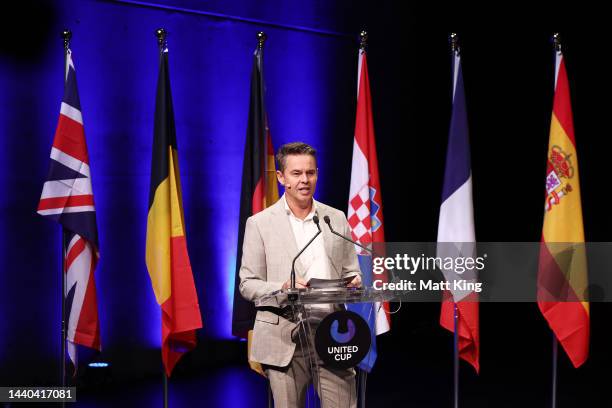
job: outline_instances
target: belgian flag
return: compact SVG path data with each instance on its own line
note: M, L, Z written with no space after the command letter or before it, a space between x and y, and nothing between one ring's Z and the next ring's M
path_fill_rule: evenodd
M244 338L253 327L255 312L253 304L247 301L240 295L239 288L240 279L239 274L241 263L244 232L247 218L261 211L276 202L279 198L273 148L268 124L264 98L265 92L263 74L263 41L265 37L264 33L259 33L260 42L255 51L251 78L249 115L244 155L239 226L236 269L233 305L232 330L233 335Z
M167 375L169 376L182 354L196 347L196 330L203 326L186 243L185 229L174 118L168 68L168 52L165 46L161 53L154 123L154 134L146 244L146 262L156 299L162 310L162 358Z

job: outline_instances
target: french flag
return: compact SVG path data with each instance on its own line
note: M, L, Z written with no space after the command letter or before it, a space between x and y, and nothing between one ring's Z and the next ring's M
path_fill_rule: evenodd
M372 106L367 65L366 52L361 48L359 52L358 69L357 110L354 139L349 200L348 213L348 221L351 231L352 239L362 245L370 248L373 242L384 243L384 233L382 203L372 112ZM369 324L372 335L372 341L370 350L368 354L359 365L360 369L370 372L376 360L376 336L390 330L390 318L388 312L388 303L381 304L377 303L371 304L348 304L348 309L359 313ZM355 245L363 277L363 287L371 287L373 282L372 271L372 259L371 255ZM384 279L385 275L378 275L377 279Z
M451 257L476 257L472 189L472 182L468 128L464 88L459 49L454 51L453 68L453 104L447 151L441 207L439 213L437 256L442 258ZM479 311L477 294L472 291L451 290L452 300L447 299L442 302L440 325L453 333L457 330L459 356L471 364L479 372ZM447 281L462 280L477 281L476 269L469 269L460 273L443 267L442 271ZM457 322L455 327L455 313L457 313Z
M51 151L50 170L42 192L37 211L40 215L57 222L63 227L63 260L66 285L64 289L64 298L67 322L67 347L70 358L76 368L77 364L76 344L100 350L100 333L94 273L99 257L98 236L89 162L76 79L76 74L70 50L67 50L64 96L62 101L59 119Z

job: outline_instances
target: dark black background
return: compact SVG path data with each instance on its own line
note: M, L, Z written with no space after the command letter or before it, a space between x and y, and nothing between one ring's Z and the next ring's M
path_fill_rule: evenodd
M535 8L506 2L498 7L421 4L402 9L398 3L369 8L365 16L370 33L369 59L386 219L387 240L435 241L448 120L442 120L439 112L450 112L450 57L448 51L448 32L457 31L462 45L462 59L471 142L476 234L479 241L538 241L541 236L543 179L553 94L554 66L551 38L553 31L561 32L570 84L580 171L586 241L609 241L611 225L605 189L607 156L611 148L608 128L610 83L607 79L610 59L607 51L605 23L597 11L578 6L568 10L557 6ZM466 407L546 406L550 399L552 337L535 304L482 304L480 310L481 372L478 377L465 362L461 367L461 398ZM403 329L379 338L380 359L369 388L389 386L397 399L405 391L426 406L450 406L452 379L452 336L437 328L438 304L405 304L393 320L394 327ZM610 305L591 304L591 354L585 366L575 370L561 351L559 360L559 406L609 407L606 384L610 362ZM406 367L383 379L375 375L393 367ZM422 387L428 390L427 397L417 397L410 391Z

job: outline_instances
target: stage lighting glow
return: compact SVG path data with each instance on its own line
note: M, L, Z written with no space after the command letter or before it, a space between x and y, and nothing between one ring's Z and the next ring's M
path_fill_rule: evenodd
M110 364L105 362L92 362L88 364L88 367L95 368L105 368L109 367Z

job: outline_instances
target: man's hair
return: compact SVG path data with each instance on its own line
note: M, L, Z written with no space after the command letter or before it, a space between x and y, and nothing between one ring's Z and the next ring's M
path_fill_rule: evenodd
M280 147L277 152L276 158L278 169L281 173L285 171L286 161L287 156L292 155L309 155L313 157L316 163L316 150L311 146L305 143L301 142L291 142L293 143L288 143Z

